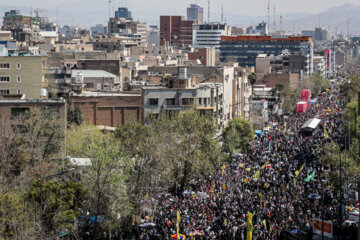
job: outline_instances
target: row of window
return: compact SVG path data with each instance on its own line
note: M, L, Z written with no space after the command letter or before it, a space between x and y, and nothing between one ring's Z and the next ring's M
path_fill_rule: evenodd
M181 105L184 106L193 106L194 104L194 98L181 98ZM152 106L158 106L159 104L159 99L157 98L150 98L149 101L149 105ZM175 98L168 98L165 100L166 106L174 106L176 102L175 103Z
M0 76L0 83L10 83L11 81L11 77L9 76ZM18 83L22 82L21 81L21 76L17 76L16 78Z
M0 69L11 69L11 64L9 63L0 63ZM17 69L21 69L21 64L19 61L16 65L16 67Z
M30 109L31 108L11 108L11 117L29 117ZM54 117L59 118L59 109L57 108L41 108L41 112L42 116L47 117Z
M0 95L7 95L11 94L11 90L9 89L0 89ZM17 89L16 94L21 94L21 89Z

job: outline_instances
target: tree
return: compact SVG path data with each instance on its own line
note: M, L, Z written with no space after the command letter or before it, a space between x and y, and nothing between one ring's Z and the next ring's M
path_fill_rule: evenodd
M253 140L255 136L252 124L248 121L244 119L240 118L235 118L229 121L229 123L228 127L227 127L223 130L224 148L227 153L232 154L236 152L243 152L247 151L247 147L249 143Z
M249 83L251 84L252 88L252 95L253 93L253 88L257 81L258 77L256 73L254 72L252 72L248 77Z
M310 76L306 79L305 78L303 85L302 83L302 87L303 89L307 88L311 89L312 94L315 96L316 96L323 90L329 87L330 83L329 80L325 79L323 76L318 73Z
M119 217L126 217L131 211L131 207L128 200L126 188L126 178L130 176L125 176L126 169L130 164L129 159L124 153L119 142L112 133L102 133L99 129L94 126L83 125L79 127L70 129L67 138L68 153L72 156L77 157L91 158L91 165L83 170L83 174L81 180L87 187L91 193L88 202L88 207L87 211L93 216L105 216L105 222L101 224L97 223L91 230L93 239L100 238L99 234L101 229L108 229L119 225ZM118 224L113 225L118 221Z
M67 110L67 118L68 126L70 126L74 124L79 126L80 125L83 123L84 119L83 113L82 112L79 106L77 105L74 107L68 105Z

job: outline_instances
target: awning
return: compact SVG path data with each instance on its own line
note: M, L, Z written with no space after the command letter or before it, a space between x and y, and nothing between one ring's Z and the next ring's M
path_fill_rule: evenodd
M316 118L311 118L313 119L309 119L301 128L303 130L312 130L316 129L321 121L320 119Z

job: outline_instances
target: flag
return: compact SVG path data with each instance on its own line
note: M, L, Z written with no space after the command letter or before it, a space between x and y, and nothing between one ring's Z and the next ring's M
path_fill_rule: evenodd
M353 184L353 182L350 182L348 186L349 189Z
M262 202L263 197L261 191L260 194L259 193L261 200Z
M226 190L226 184L224 184L223 187L224 190Z
M303 181L308 182L310 182L308 181L314 180L315 175L316 171L314 171Z
M221 167L222 169L222 175L224 175L224 173L226 166L225 165Z
M295 176L293 180L294 184L296 183L298 177L302 171L306 164L305 162L298 171L297 170Z
M266 188L268 184L267 181L266 183L265 181L264 188Z
M248 212L248 216L247 231L247 236L246 240L252 240L253 226L252 222L253 214L250 212Z
M245 183L246 183L250 180L247 178L242 181Z
M352 209L353 210L351 206L349 208L350 213L351 211L352 213Z
M325 123L324 126L324 137L327 138L329 137L327 133L326 127L327 129L327 123Z
M148 200L149 196L148 192L147 194L146 192L145 199Z
M264 225L265 229L267 229L266 220L265 218L262 223Z
M181 212L177 211L177 239L180 239L180 222L181 220L180 213Z
M271 164L268 164L264 167L267 168L271 168Z

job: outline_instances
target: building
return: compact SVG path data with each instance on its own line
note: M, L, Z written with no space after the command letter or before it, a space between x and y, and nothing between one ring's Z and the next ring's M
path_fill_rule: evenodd
M115 18L110 18L108 22L108 34L110 35L114 35L125 36L131 38L132 38L137 41L138 39L141 44L142 44L146 43L147 39L147 29L146 24L139 21L131 20L133 19Z
M55 52L93 52L94 50L93 44L74 43L62 43L60 44L55 44Z
M120 90L121 89L120 78L117 76L105 71L101 70L74 70L76 69L72 70L71 79L71 84L80 85L85 89L90 91L94 90L103 91Z
M85 91L80 94L72 94L69 98L69 104L72 106L79 106L87 123L99 126L115 127L124 125L129 121L135 120L139 121L143 121L143 108L140 93L126 92L89 92Z
M190 5L187 9L187 20L194 21L195 21L201 24L203 23L203 8L201 7L197 4L190 4Z
M115 18L119 18L132 19L132 12L127 10L129 9L125 7L121 7L120 9L119 7L117 11L115 11Z
M103 24L98 24L92 27L91 28L91 32L94 34L100 34L105 35L107 32L107 27L102 25Z
M310 75L312 72L313 47L312 38L310 37L291 37L293 36L285 37L257 36L222 36L220 46L220 61L227 62L238 62L240 66L255 66L256 62L256 59L259 54L265 54L268 56L277 56L282 54L285 52L288 54L302 54L309 55L310 59Z
M198 22L196 22L191 20L184 20L180 22L180 34L178 39L178 43L181 45L186 46L191 46L193 42L193 24Z
M207 47L211 47L220 48L221 36L230 36L231 34L231 27L226 24L222 23L207 23L205 24L194 24L193 29L193 46L196 47L200 48Z
M324 77L326 76L326 61L324 57L325 56L321 56L318 55L314 56L313 62L314 66L314 73L317 73Z
M209 47L207 48L198 48L196 49L192 52L188 52L188 59L193 61L196 60L200 61L201 65L207 66L208 67L212 67L216 65L216 55L215 48L213 47Z
M149 45L153 44L158 46L159 44L160 46L160 33L158 27L159 26L153 25L149 26L150 30L148 32L148 41L147 41Z
M184 21L184 16L160 16L160 45L162 46L166 44L170 45L177 44L180 34L181 21Z
M47 65L47 57L41 56L5 56L0 58L0 95L11 94L26 94L26 98L39 99L40 97L42 88L47 88L47 82L45 78L46 71Z
M302 36L308 36L312 37L313 40L315 37L315 31L313 30L302 30L301 35Z
M239 27L232 27L231 30L231 35L233 36L237 36L246 34L246 32L243 28Z
M253 26L247 28L246 33L246 34L253 35L265 36L268 35L268 23L264 22L262 22L258 25L254 27L256 28L251 27Z
M317 27L319 28L315 28L314 35L314 40L317 41L330 41L332 38L332 33L326 29L322 27Z

